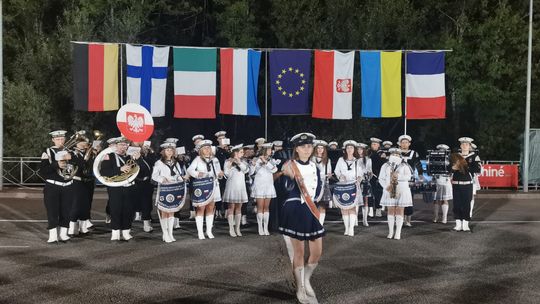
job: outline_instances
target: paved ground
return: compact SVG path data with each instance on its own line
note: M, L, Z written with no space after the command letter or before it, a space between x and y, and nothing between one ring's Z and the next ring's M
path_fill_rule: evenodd
M182 229L175 231L176 243L168 244L161 242L158 224L154 224L155 232L150 234L142 232L141 223L135 223L134 238L131 242L111 243L109 230L103 222L104 199L95 201L93 217L97 228L89 236L76 238L66 244L46 245L45 211L41 199L20 199L0 198L0 303L295 303L290 267L281 236L275 233L266 237L256 235L254 226L244 229L244 237L234 239L228 236L228 228L225 222L216 224L214 240L197 240L194 222L182 223ZM336 214L328 216L328 235L324 240L324 254L312 281L321 303L540 303L540 200L480 199L477 204L473 234L452 232L453 222L446 225L430 223L431 209L419 200L413 228L404 229L401 241L386 240L387 224L374 217L370 227L357 229L356 237L346 237Z

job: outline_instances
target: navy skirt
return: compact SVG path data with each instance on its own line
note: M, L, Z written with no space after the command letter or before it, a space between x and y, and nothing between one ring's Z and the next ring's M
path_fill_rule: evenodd
M316 217L311 212L306 203L302 204L300 200L291 200L284 203L281 209L281 213L279 219L279 227L278 229L281 234L300 240L313 240L325 236L325 230Z

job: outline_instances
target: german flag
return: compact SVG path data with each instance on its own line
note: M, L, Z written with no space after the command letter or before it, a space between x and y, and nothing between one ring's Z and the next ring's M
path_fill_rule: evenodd
M73 68L74 90L74 106L75 110L96 112L117 110L119 107L119 94L118 59L119 45L106 43L73 43Z

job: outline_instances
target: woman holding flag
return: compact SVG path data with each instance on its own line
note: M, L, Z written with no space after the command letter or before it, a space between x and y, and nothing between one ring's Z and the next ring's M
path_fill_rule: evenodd
M293 251L293 269L297 290L296 294L300 303L317 303L316 296L310 283L310 279L317 265L322 254L322 238L325 234L325 230L319 221L320 214L315 203L320 199L322 191L322 181L318 167L310 158L313 153L313 141L316 137L309 133L300 133L291 138L294 148L293 160L287 162L283 167L283 186L287 193L279 219L279 231L290 239ZM305 267L304 255L305 241L308 241L310 254Z

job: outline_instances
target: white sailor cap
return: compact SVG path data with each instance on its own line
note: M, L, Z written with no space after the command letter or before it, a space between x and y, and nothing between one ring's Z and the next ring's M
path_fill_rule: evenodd
M266 139L261 137L262 138L257 138L255 141L255 143L260 144L262 144L266 142Z
M326 141L322 140L314 140L313 142L314 146L321 146L325 147L329 145L328 144Z
M473 149L477 149L477 145L473 143L471 143L471 146Z
M116 138L116 142L117 144L120 143L129 143L129 139L125 138L127 137L121 136Z
M332 146L333 145L338 146L338 143L336 141L332 141L327 145Z
M283 141L277 140L275 141L273 141L273 145L276 147L282 147L283 145Z
M441 150L448 150L450 149L448 145L444 144L440 144L436 146L436 149Z
M265 143L261 145L263 146L261 147L266 148L272 148L273 147L273 143Z
M375 137L371 137L370 140L373 144L373 142L380 143L383 141L380 139Z
M64 160L65 158L69 153L67 151L63 150L61 151L57 151L59 152L55 153L55 160L58 161Z
M391 154L397 154L401 155L401 150L398 148L393 147L395 148L391 148L387 151Z
M358 143L358 147L362 148L363 149L367 149L368 145L363 143Z
M237 145L236 145L231 148L231 153L232 151L236 151L242 149L243 149L244 145L243 147L243 144L239 144Z
M251 145L247 145L242 148L246 149L254 149L254 145L252 143Z
M303 132L304 133L300 133L293 136L290 141L295 146L300 146L306 144L312 144L316 137L312 134L311 133Z
M194 136L193 135L192 140L193 142L199 139L204 140L205 137L203 135L199 134Z
M225 136L227 132L222 130L223 131L219 131L214 134L216 138L217 137Z
M461 143L471 143L475 140L469 137L462 137L457 140Z
M168 143L172 143L176 144L179 140L178 138L166 138L164 142Z
M213 142L210 140L202 140L197 146L199 149L205 146L212 146Z
M173 142L166 141L160 145L160 148L165 149L169 148L174 149L176 149L176 144Z
M411 136L407 135L401 135L400 137L399 135L398 142L401 142L403 140L408 140L410 143L412 140Z
M49 133L49 136L50 134L52 138L61 137L65 137L65 134L68 132L64 130L56 130Z
M116 144L118 142L118 138L116 137L114 137L109 139L108 138L107 142L109 145L114 144Z
M342 148L344 149L348 146L350 145L355 147L357 146L357 142L353 140L347 140L343 142Z
M385 146L387 145L392 146L393 143L390 141L385 141L381 144L384 146Z

